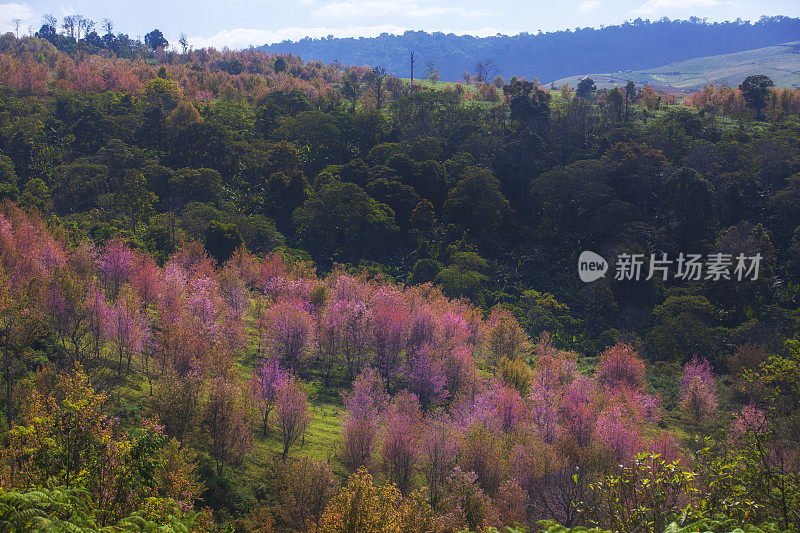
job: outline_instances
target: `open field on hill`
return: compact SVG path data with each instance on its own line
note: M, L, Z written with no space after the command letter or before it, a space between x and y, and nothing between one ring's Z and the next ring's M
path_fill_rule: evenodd
M624 85L629 79L639 84L649 84L659 89L686 92L694 91L708 84L737 86L745 77L756 74L765 74L773 80L776 86L796 88L800 86L800 41L736 53L697 58L668 64L661 67L645 70L622 71L611 73L587 73L593 78L600 89ZM556 87L566 82L575 87L584 75L577 75L555 81Z

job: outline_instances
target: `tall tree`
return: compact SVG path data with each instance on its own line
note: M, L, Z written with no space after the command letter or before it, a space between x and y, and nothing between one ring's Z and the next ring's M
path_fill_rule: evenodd
M165 48L170 44L159 29L155 29L145 35L144 39L145 45L154 50L161 48Z
M185 55L187 53L189 46L188 38L186 34L182 32L179 36L179 41L178 41L182 49L182 53Z
M376 109L380 112L382 105L382 97L383 83L386 76L386 72L385 68L381 67L375 67L373 70L373 74L375 78L376 100Z
M306 395L294 380L290 380L279 392L277 400L276 413L276 423L279 429L282 441L281 460L285 462L290 450L305 434L309 421L308 401Z
M763 74L749 76L743 81L739 87L748 107L755 110L757 119L761 119L761 111L766 107L769 94L769 89L774 86L773 80Z
M598 90L593 79L587 76L581 80L578 84L575 95L580 98L586 99L590 99L593 94Z
M444 205L445 212L450 220L470 230L473 236L479 239L485 239L492 235L510 210L509 203L500 190L500 183L491 171L474 167L468 167L462 174L462 178L450 192Z

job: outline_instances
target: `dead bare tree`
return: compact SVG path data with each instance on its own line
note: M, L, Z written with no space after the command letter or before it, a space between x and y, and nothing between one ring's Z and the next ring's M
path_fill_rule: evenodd
M95 25L94 21L90 19L82 17L79 23L80 28L83 32L84 38L89 35L92 31ZM80 30L79 33L80 35Z
M69 37L75 38L77 21L74 15L69 15L63 18L62 28Z
M500 71L496 63L491 59L487 59L484 61L476 64L474 78L476 82L487 82L497 76Z
M182 52L184 55L187 53L189 46L188 38L185 33L181 33L179 37L179 43L182 48Z
M58 27L58 18L51 14L45 14L42 18L43 24L49 26L50 26L55 29Z

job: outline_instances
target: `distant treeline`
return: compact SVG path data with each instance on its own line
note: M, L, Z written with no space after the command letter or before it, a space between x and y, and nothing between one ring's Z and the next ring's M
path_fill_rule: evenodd
M341 38L303 39L297 42L286 41L260 47L264 51L299 55L305 60L339 61L347 65L381 66L397 76L406 77L410 76L410 51L416 54L416 77L424 78L427 62L434 62L442 80L459 81L465 71L474 72L476 64L491 59L497 64L500 74L507 78L513 75L538 78L544 82L591 72L611 72L652 68L697 57L737 52L800 40L800 19L780 16L762 18L754 23L739 20L731 22L713 23L694 17L689 20L671 20L664 18L654 22L640 19L598 29L588 28L536 34L522 33L515 36L499 36L480 38L472 36L408 31L402 35L385 34L374 38Z

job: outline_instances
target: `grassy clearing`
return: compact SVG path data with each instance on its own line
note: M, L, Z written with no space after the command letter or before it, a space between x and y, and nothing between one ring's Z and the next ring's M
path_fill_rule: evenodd
M693 91L701 88L711 82L717 85L737 86L747 76L755 74L765 74L774 80L777 87L800 87L800 72L797 55L800 48L800 41L729 54L695 58L651 69L610 73L597 73L589 74L600 89L623 85L630 79L640 85L649 84L666 89ZM584 74L558 80L554 82L557 86L567 83L575 87Z
M343 475L346 474L335 456L340 429L344 414L341 405L323 402L310 405L310 424L302 441L295 447L290 450L289 458L308 456L316 460L328 462L334 471ZM244 485L256 487L274 467L275 461L280 459L282 448L282 442L276 428L271 428L268 436L263 437L260 426L257 431L255 448L249 453L241 465L234 467L230 471L235 479Z
M432 89L441 90L450 87L454 87L459 84L463 86L465 91L472 93L476 93L477 88L474 84L466 85L461 82L453 82L440 80L435 82L427 79L415 79L415 84L419 84L424 87ZM410 78L400 78L404 83L409 84L410 82Z

